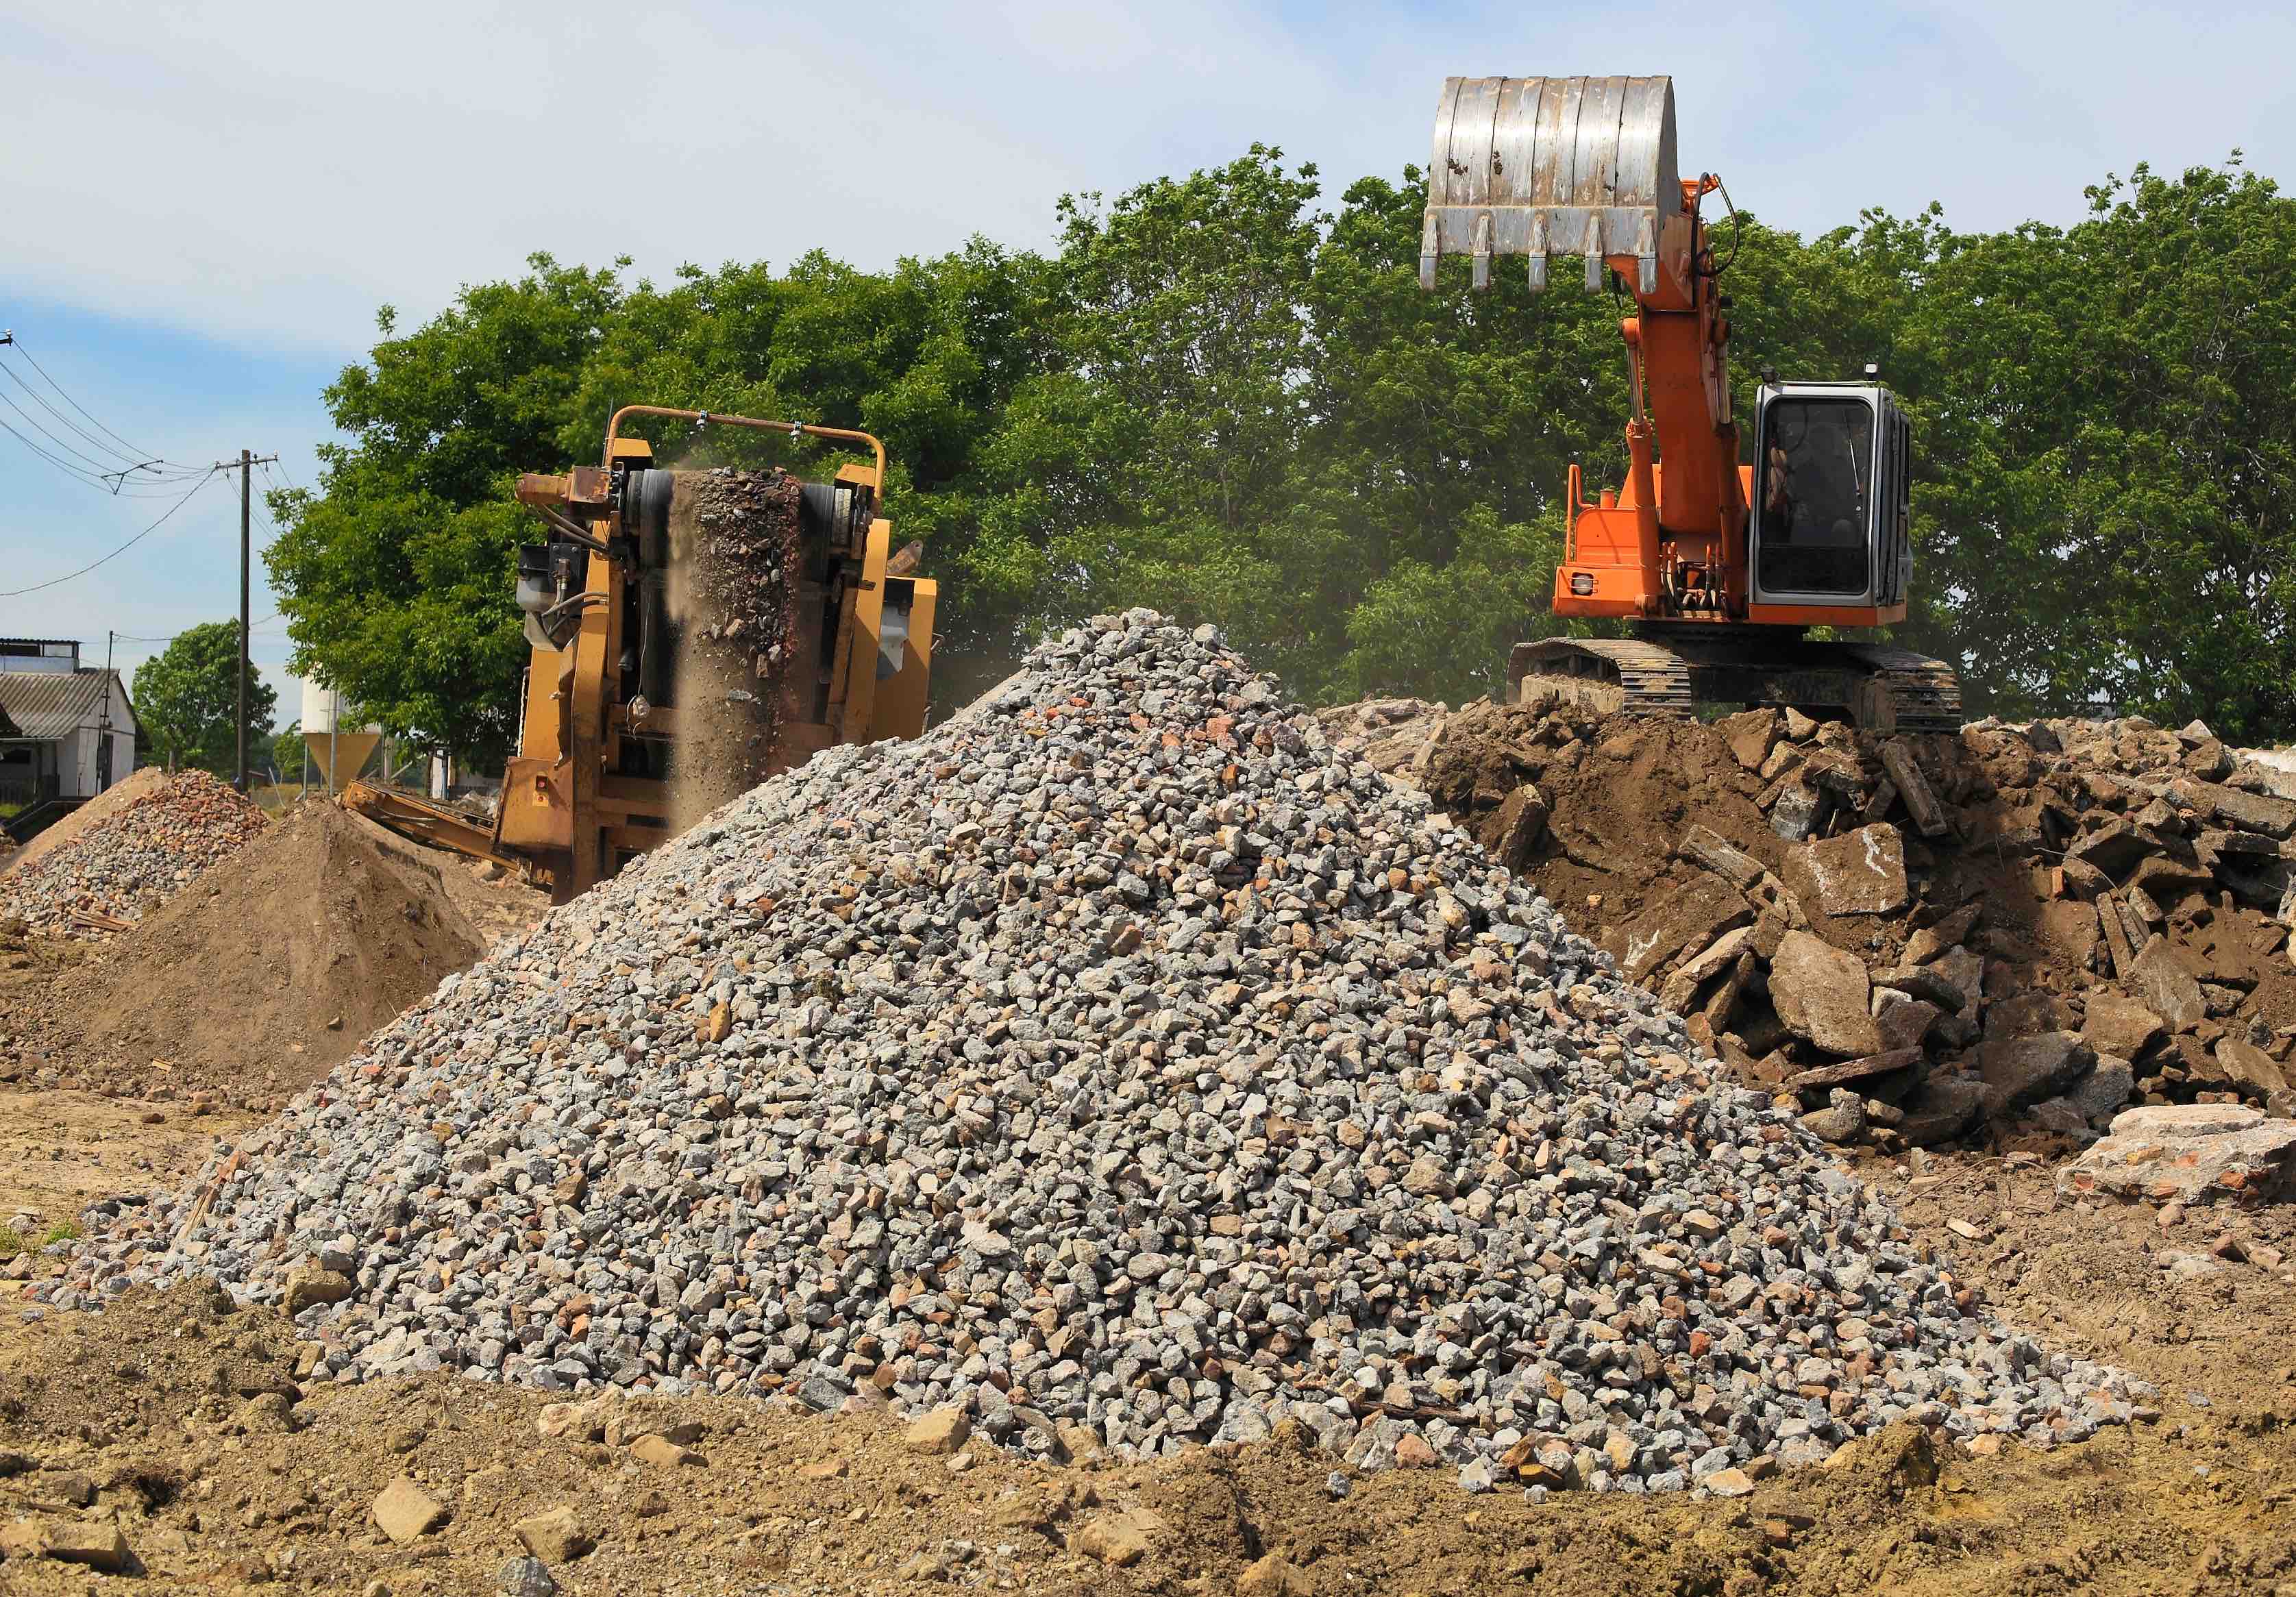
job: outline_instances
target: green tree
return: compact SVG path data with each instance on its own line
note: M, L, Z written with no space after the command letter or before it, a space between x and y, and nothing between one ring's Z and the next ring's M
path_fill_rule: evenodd
M1500 686L1508 644L1555 629L1547 607L1574 461L1590 497L1622 479L1628 400L1620 292L1582 293L1566 261L1540 296L1509 271L1480 295L1452 261L1431 294L1416 286L1422 176L1357 180L1328 209L1318 174L1259 145L1225 166L1057 202L1057 248L1039 256L984 243L868 273L815 251L778 272L759 262L685 267L665 286L535 258L526 276L469 288L447 312L406 334L385 312L379 342L326 391L342 441L326 447L316 491L274 497L285 531L269 555L302 671L338 683L398 737L489 765L511 740L524 647L511 600L513 551L538 528L510 498L515 474L595 461L608 415L633 401L865 428L889 446L888 512L942 583L937 698L958 703L1037 635L1097 610L1144 603L1212 622L1308 698L1407 691L1453 699ZM2296 733L2296 411L2284 400L2296 361L2296 204L2234 163L2104 184L2079 225L1957 233L1936 208L1907 219L1874 210L1808 239L1741 214L1714 219L1734 322L1734 398L1745 416L1764 364L1790 378L1849 379L1876 362L1915 421L1915 587L1902 639L1954 659L1973 709L2062 708L2102 699L2252 739ZM845 456L777 437L658 421L641 425L666 463L775 463L818 477Z
M235 621L202 624L176 635L162 652L139 665L132 682L137 718L159 758L172 767L196 766L223 776L235 776L239 633ZM271 736L276 692L250 667L248 693L250 760L260 758L263 740Z
M2194 168L2172 179L2144 168L2090 189L2090 217L2066 231L2031 224L1998 234L1940 236L1911 304L1903 340L1922 361L1923 449L1931 479L1918 497L1932 620L1924 635L1958 655L1979 695L2005 710L2070 709L2103 700L2176 725L2198 715L2226 736L2260 741L2296 734L2296 413L2286 398L2296 375L2296 203L2234 160L2224 168Z
M586 364L626 296L614 270L569 268L538 254L524 280L466 288L453 307L414 333L399 338L388 307L377 319L384 335L365 364L348 367L324 394L333 420L350 441L322 445L320 490L274 494L272 510L285 529L265 554L296 647L289 669L336 683L393 733L430 746L498 760L514 730L515 697L526 651L514 601L515 551L536 526L508 494L518 472L554 469L565 462L556 441L568 422Z
M308 754L299 719L276 733L272 745L272 766L281 782L297 779L301 774Z

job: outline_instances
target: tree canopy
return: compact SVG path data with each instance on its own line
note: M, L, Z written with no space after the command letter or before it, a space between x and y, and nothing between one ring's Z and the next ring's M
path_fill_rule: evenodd
M133 678L133 697L139 725L157 757L173 767L195 766L228 778L237 774L239 628L235 621L201 624L176 635L162 652L139 665ZM250 666L248 693L250 764L263 763L275 711L276 691Z
M511 740L523 648L512 597L514 550L535 531L508 491L517 473L594 461L611 410L631 402L813 421L877 432L891 452L887 511L944 584L935 697L954 706L1041 632L1103 608L1144 603L1221 625L1252 658L1315 700L1390 691L1457 699L1496 686L1509 642L1545 632L1568 463L1583 463L1591 491L1622 474L1626 384L1615 297L1560 286L1535 297L1514 277L1472 295L1463 262L1430 294L1416 287L1421 176L1356 181L1327 209L1318 174L1259 146L1223 167L1058 202L1058 247L1037 255L986 243L870 273L814 252L778 273L763 263L685 268L667 285L535 257L525 277L477 286L410 333L386 310L376 345L325 394L345 442L327 446L317 491L275 497L285 530L268 555L303 671L354 694L395 733L486 762ZM1764 364L1789 376L1841 379L1876 361L1915 422L1915 610L1901 637L1958 664L1972 710L2055 711L2101 702L2251 740L2296 733L2296 412L2284 399L2296 360L2296 204L2234 159L2224 167L2103 181L2079 225L1963 234L1935 209L1908 219L1877 211L1807 240L1747 217L1721 223L1741 399ZM664 425L653 433L667 459L777 461L811 473L834 463L816 448Z

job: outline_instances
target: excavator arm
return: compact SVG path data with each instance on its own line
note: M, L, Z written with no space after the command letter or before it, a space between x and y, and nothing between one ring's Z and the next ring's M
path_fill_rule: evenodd
M1582 256L1591 290L1609 268L1635 299L1637 312L1620 324L1629 359L1634 413L1625 430L1632 469L1623 492L1581 504L1574 471L1566 558L1556 574L1555 613L1580 617L1744 616L1749 474L1740 467L1727 368L1729 326L1699 204L1721 185L1710 174L1684 180L1677 174L1672 81L1666 78L1450 78L1438 103L1421 253L1421 285L1431 289L1442 255L1470 256L1475 287L1488 287L1494 257L1527 257L1529 288L1545 289L1551 254Z

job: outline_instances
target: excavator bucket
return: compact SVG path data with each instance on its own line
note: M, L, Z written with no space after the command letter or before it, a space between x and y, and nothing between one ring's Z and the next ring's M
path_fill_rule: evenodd
M1668 77L1449 78L1442 89L1434 127L1421 256L1421 286L1431 290L1442 255L1470 254L1475 288L1488 288L1493 256L1527 256L1529 288L1545 289L1549 254L1584 256L1588 289L1600 288L1605 258L1634 257L1643 294L1657 292L1662 256L1683 255L1676 274L1685 274L1688 232L1684 196L1677 170L1675 106Z

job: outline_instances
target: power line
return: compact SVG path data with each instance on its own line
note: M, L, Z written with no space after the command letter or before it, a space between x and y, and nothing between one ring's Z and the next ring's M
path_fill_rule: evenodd
M11 332L0 332L0 342L16 348L53 390L86 420L125 448L129 457L139 460L151 457L152 453L126 440L91 414L58 385L29 349L25 348Z
M210 472L202 475L156 520L121 545L89 564L54 578L23 588L0 592L0 599L19 597L49 588L78 577L107 563L139 543L176 514L214 474Z
M125 450L83 427L53 404L4 359L0 359L0 371L46 414L77 438L100 453L103 459L94 458L53 432L18 406L19 414L56 445L102 471L118 463L123 463L131 469L167 465L165 461ZM168 468L179 474L187 468Z
M77 423L46 398L4 360L0 360L0 373L76 438L99 453L94 455L55 432L10 396L0 394L0 401L69 460L50 452L0 417L0 425L37 456L81 481L119 497L131 475L140 486L174 485L206 477L204 471L171 463L162 458L107 442ZM11 332L0 331L0 347L18 349L62 398L112 440L119 438L80 406L54 381ZM123 496L144 498L163 497L163 494L129 492Z
M107 481L102 474L87 467L74 464L50 453L12 424L4 417L0 417L0 430L4 430L22 443L32 454L86 485L101 488L116 497L145 498L166 497L164 493L125 491ZM4 395L0 395L0 403L6 403L20 415L25 414Z
M187 632L179 632L176 634L158 635L131 635L114 632L113 636L121 641L159 644L169 643L184 635ZM254 624L255 629L259 630L279 617L280 612L275 610Z
M0 403L4 403L30 426L56 446L84 463L94 471L102 472L117 463L116 459L94 457L53 432L11 396L0 394ZM41 403L41 397L4 360L0 360L0 373L14 383L37 403ZM105 446L71 426L67 419L58 418L84 442L101 449ZM106 455L117 456L119 452L107 449ZM56 415L53 406L45 406L52 415Z

